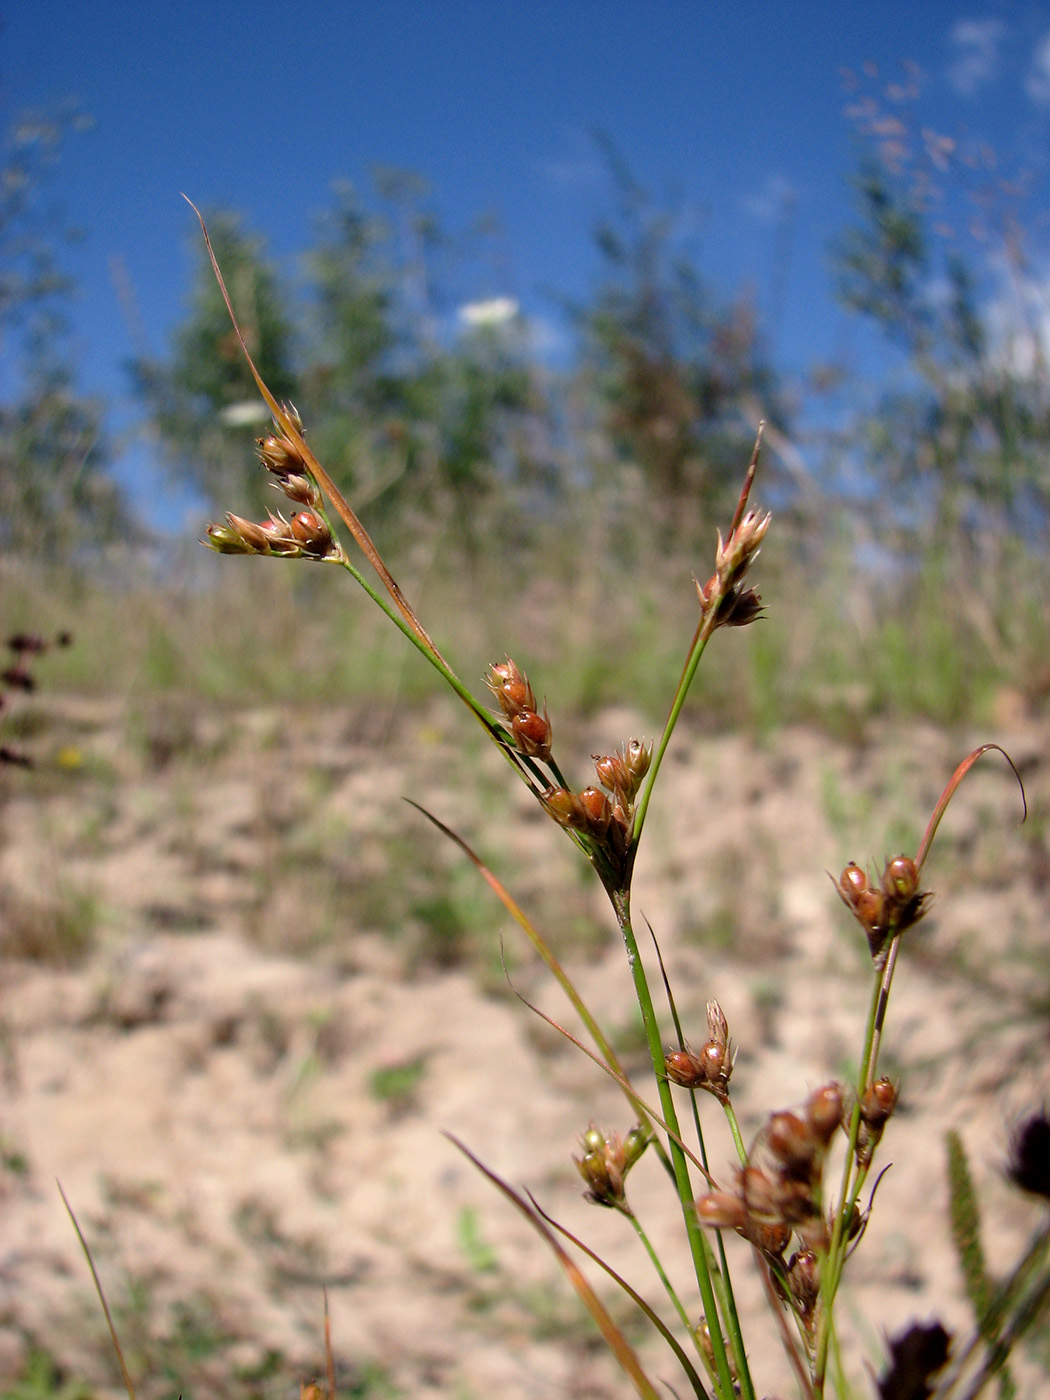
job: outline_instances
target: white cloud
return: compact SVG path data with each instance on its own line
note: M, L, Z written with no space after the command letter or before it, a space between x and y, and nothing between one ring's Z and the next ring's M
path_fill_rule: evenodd
M1006 33L1005 27L998 19L960 20L953 25L949 35L949 43L954 55L947 71L948 80L957 93L965 97L972 97L982 88L994 82L999 70L999 47Z
M759 222L770 224L775 223L783 214L785 209L797 202L798 195L793 185L783 175L769 175L757 191L742 198L741 203L744 210Z
M1042 105L1050 104L1050 32L1048 32L1036 48L1030 69L1025 81L1025 89L1028 95L1033 101Z

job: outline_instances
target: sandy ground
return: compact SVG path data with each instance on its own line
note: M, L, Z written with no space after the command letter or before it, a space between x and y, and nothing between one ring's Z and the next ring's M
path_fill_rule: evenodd
M118 1379L82 1255L55 1186L59 1179L93 1248L133 1372L146 1396L293 1396L323 1368L322 1290L327 1290L342 1395L457 1400L596 1400L630 1393L539 1239L441 1134L449 1131L599 1249L661 1307L660 1291L629 1226L585 1202L570 1158L588 1121L625 1131L631 1123L616 1087L512 997L499 964L501 935L516 986L558 1018L570 1015L496 900L401 797L421 799L504 873L642 1076L627 964L602 903L566 842L453 709L408 716L266 710L209 715L190 703L146 708L67 700L39 707L38 771L0 777L0 1020L4 1093L0 1106L0 1395L52 1392L11 1388L27 1368L67 1394L116 1392ZM747 1132L856 1063L870 978L866 950L825 873L915 846L943 783L972 744L1001 738L1025 775L1031 816L1020 828L1018 790L1001 759L985 759L964 786L926 871L936 904L904 954L890 1010L883 1065L901 1080L901 1103L880 1152L885 1174L865 1238L850 1265L843 1315L852 1372L866 1394L886 1335L913 1318L969 1326L947 1224L944 1132L960 1131L985 1202L985 1246L991 1271L1005 1271L1040 1218L1002 1179L1011 1124L1048 1094L1050 724L1026 720L989 733L948 736L917 725L845 745L805 731L765 738L683 733L666 767L637 876L636 907L657 930L688 1035L702 1041L706 998L719 998L739 1050L732 1091ZM761 1394L794 1394L746 1244L730 1239ZM631 1178L631 1199L693 1309L679 1218L658 1164L644 1158ZM585 776L587 756L639 731L636 717L612 712L558 732L566 767ZM715 1172L728 1171L732 1148L713 1099L705 1117ZM655 1375L675 1382L675 1365L638 1329L632 1332ZM1050 1396L1040 1365L1026 1361L1022 1394Z

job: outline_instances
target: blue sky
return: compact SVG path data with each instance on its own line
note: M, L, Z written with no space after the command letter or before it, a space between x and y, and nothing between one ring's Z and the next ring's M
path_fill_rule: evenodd
M0 106L6 127L21 110L76 97L96 128L68 144L51 189L88 236L67 260L81 287L74 321L83 382L112 400L117 428L134 420L121 365L134 351L132 332L113 281L115 265L124 271L148 346L161 354L184 307L194 223L180 190L200 203L238 208L290 272L335 179L348 178L363 189L375 164L415 169L431 181L434 205L453 230L488 212L501 221L500 259L476 294L514 296L556 344L564 329L549 291L585 297L597 273L589 234L607 191L591 134L596 127L611 136L642 184L677 194L702 272L723 292L752 288L780 367L789 374L845 352L865 359L866 336L833 305L827 247L847 218L853 149L841 71L876 63L880 82L898 77L910 59L922 74L924 114L941 129L986 136L1031 169L1044 211L1050 130L1050 5L1043 3L771 3L713 0L560 0L396 0L278 5L268 0L158 0L150 7L113 0L0 3ZM141 493L153 487L141 449L123 464ZM794 202L789 241L781 217L786 195Z

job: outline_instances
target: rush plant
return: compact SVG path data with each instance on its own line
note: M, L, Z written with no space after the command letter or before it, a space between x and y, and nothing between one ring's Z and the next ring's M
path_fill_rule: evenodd
M629 1125L623 1133L591 1125L581 1134L576 1164L590 1202L616 1212L638 1234L667 1297L663 1315L587 1247L480 1162L463 1143L457 1145L533 1225L559 1261L637 1393L651 1400L664 1393L582 1270L580 1254L612 1276L666 1342L684 1388L700 1400L757 1400L766 1349L761 1339L744 1335L725 1235L734 1231L747 1241L765 1282L774 1327L804 1400L852 1394L839 1344L837 1302L850 1258L863 1244L883 1138L895 1110L899 1085L880 1069L880 1047L894 976L910 931L928 909L922 872L940 821L961 779L991 743L964 757L937 804L916 852L898 854L873 873L851 862L833 883L871 952L868 1012L857 1032L857 1076L852 1083L829 1079L797 1105L769 1112L754 1142L744 1141L733 1099L734 1050L726 1017L715 1000L708 1004L706 1034L698 1045L687 1041L660 955L640 940L632 908L632 881L656 786L700 663L716 631L751 625L762 614L762 601L748 579L772 517L749 506L759 452L760 432L730 525L717 535L711 574L697 589L697 619L662 733L652 745L628 735L614 752L596 755L590 781L573 780L562 769L550 716L521 667L508 657L490 665L486 695L476 696L442 655L355 514L308 445L296 409L275 400L240 339L245 358L273 418L273 430L258 442L260 462L290 506L260 522L232 514L208 527L204 544L223 554L272 556L334 565L350 575L456 694L539 806L589 864L605 892L622 939L648 1047L652 1075L643 1083L627 1075L607 1036L543 938L507 890L460 838L432 818L471 860L533 944L579 1016L593 1048L574 1042L620 1087L629 1108ZM972 1397L997 1374L1003 1382L1009 1350L1038 1316L1050 1292L1050 1214L1005 1283L977 1277L976 1325L972 1337L952 1339L939 1324L914 1328L891 1344L891 1361L877 1385L882 1397ZM630 1189L632 1168L646 1151L658 1156L678 1210L692 1277L688 1294L677 1288L645 1229ZM1018 1186L1050 1201L1050 1126L1038 1115L1018 1135L1013 1173ZM704 1146L708 1114L725 1116L738 1158L729 1175L715 1170ZM977 1218L960 1145L953 1189L960 1219ZM675 1030L673 1045L665 1042L658 999ZM213 255L213 265L238 337L237 319Z

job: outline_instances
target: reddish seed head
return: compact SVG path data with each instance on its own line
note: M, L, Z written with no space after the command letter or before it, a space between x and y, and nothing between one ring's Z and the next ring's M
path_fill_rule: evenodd
M829 1143L835 1131L842 1121L843 1105L842 1087L836 1083L830 1083L815 1091L810 1095L806 1105L806 1118L811 1128L825 1146Z
M525 681L520 679L506 681L498 689L497 698L503 711L511 718L525 710L534 709L534 699L531 689Z
M271 435L256 440L261 461L266 468L278 476L290 473L301 472L304 464L301 455L290 440L282 436Z
M901 855L888 862L882 876L882 887L887 896L902 901L908 901L915 897L919 889L919 874L915 863L909 856Z
M586 815L580 803L578 795L564 788L548 788L543 797L544 805L555 821L564 826L579 829L587 825Z
M598 779L602 786L611 792L615 791L617 787L623 788L626 771L622 763L616 755L601 756L597 755L592 755Z
M768 1148L787 1171L793 1175L810 1168L819 1146L810 1127L795 1113L788 1111L771 1114L767 1128L766 1139Z
M700 1196L695 1203L698 1218L701 1224L714 1228L728 1228L743 1229L747 1222L747 1213L743 1202L737 1197L725 1192L713 1191Z
M778 1218L782 1217L782 1200L783 1194L780 1184L776 1182L761 1168L749 1165L741 1173L741 1192L745 1205L750 1213L760 1216Z
M861 1112L864 1122L873 1127L882 1127L892 1114L896 1106L898 1095L897 1086L887 1077L883 1076L876 1080L867 1090L861 1102Z
M863 891L856 899L854 909L857 917L869 935L883 929L885 925L885 896L881 890L869 888Z
M579 794L581 803L590 821L597 826L602 826L608 823L611 816L611 805L607 796L598 789L593 787L588 787Z
M819 1259L813 1250L802 1250L793 1255L788 1264L788 1282L793 1297L804 1318L811 1313L819 1295L820 1283Z
M529 756L545 761L550 758L551 727L546 715L540 716L535 711L525 710L512 718L512 730L519 748Z
M290 526L293 535L302 543L312 543L326 530L322 522L314 512L304 510L291 515Z
M863 869L851 861L843 870L838 883L839 890L843 897L849 904L853 905L858 897L868 889L868 879Z
M683 1087L692 1088L702 1087L706 1083L707 1075L703 1063L691 1052L684 1049L677 1049L666 1052L664 1064L666 1074L671 1081Z
M231 530L252 550L266 553L269 549L269 543L264 526L227 512L226 519Z
M515 662L508 657L505 661L491 665L490 674L486 682L496 697L502 711L511 720L524 711L535 711L536 705L534 694L525 676Z

